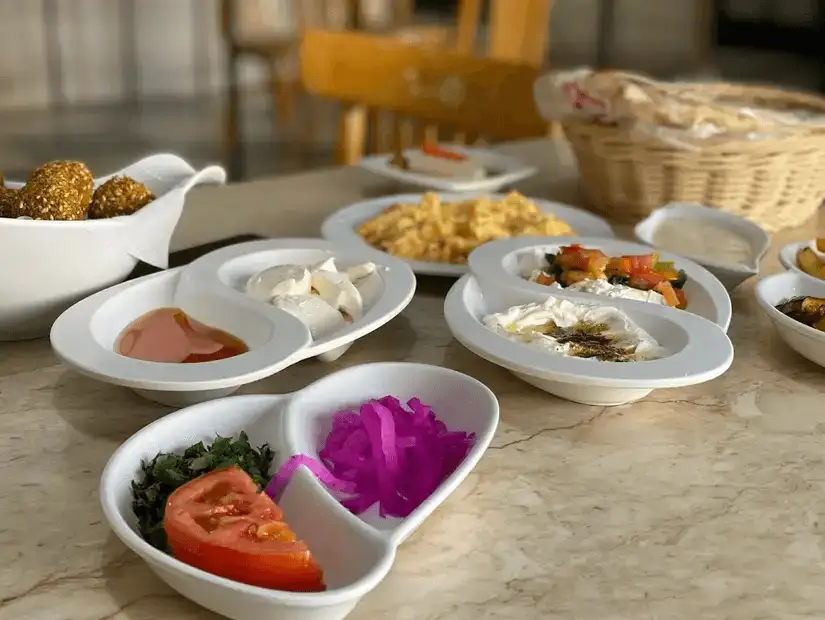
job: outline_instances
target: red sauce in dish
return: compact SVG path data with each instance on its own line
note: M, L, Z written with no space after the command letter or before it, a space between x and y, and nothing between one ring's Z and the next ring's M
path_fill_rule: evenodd
M198 363L226 359L248 352L248 346L241 340L224 331L203 324L191 318L179 308L161 308L147 313L135 320L120 334L115 344L115 351L124 356L145 361L168 363Z

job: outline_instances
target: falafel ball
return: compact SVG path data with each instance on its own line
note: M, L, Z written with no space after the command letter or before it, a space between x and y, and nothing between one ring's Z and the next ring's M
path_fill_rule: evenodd
M35 219L52 220L80 220L85 219L91 200L93 188L93 176L86 165L76 161L55 161L43 165L33 171L24 187L20 191L19 198L22 215Z
M19 190L4 187L4 175L0 171L0 218L17 218L17 202Z
M154 194L143 184L129 177L120 176L111 178L96 189L93 195L89 214L89 218L108 218L133 214L155 199Z

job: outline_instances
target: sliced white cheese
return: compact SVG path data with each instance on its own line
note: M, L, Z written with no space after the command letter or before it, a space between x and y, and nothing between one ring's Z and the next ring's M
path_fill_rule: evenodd
M360 294L345 273L322 271L316 271L311 274L311 286L321 297L325 301L331 306L346 313L354 320L361 318L363 311L363 302Z
M247 293L254 298L264 301L271 301L274 297L282 295L309 295L311 286L311 278L310 273L304 266L290 265L279 265L267 269L249 279L246 286Z
M344 327L346 323L340 312L317 295L286 295L272 299L273 306L291 314L303 322L309 329L314 340L324 337Z
M311 273L316 271L337 272L338 270L335 261L334 257L330 257L318 263L309 267L309 270Z
M375 273L376 267L374 263L370 262L367 262L362 264L353 266L346 269L346 274L351 281L354 282Z

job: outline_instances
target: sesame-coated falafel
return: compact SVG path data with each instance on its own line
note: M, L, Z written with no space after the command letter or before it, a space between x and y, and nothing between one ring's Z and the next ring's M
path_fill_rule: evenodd
M54 161L41 166L33 171L25 185L19 192L21 214L35 219L54 220L84 220L92 198L93 184L93 177L86 165L81 162L71 161Z
M94 192L89 213L89 218L106 218L127 215L131 215L155 199L154 194L143 184L129 177L113 177L104 183Z

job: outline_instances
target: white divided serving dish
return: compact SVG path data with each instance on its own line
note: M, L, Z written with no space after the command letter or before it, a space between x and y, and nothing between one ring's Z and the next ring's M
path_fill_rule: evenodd
M96 294L76 304L59 317L51 331L52 348L62 361L79 372L102 381L130 388L150 400L173 406L183 406L231 394L242 385L267 377L301 360L316 356L327 362L336 359L357 339L379 328L400 313L410 302L415 290L415 277L406 264L390 257L375 261L377 270L358 284L364 300L364 316L329 336L313 342L309 329L299 319L284 311L250 297L243 291L246 280L261 269L280 264L311 264L333 256L342 268L371 260L356 250L338 251L334 244L318 239L275 239L238 244L208 254L186 267L163 272L121 284ZM225 360L192 364L172 364L142 361L117 354L114 347L118 335L132 322L149 311L164 307L178 307L198 321L225 331L239 338L249 346L249 352Z
M800 272L788 271L764 278L757 284L755 293L758 302L763 311L768 317L785 343L802 356L820 366L825 367L825 333L801 323L779 311L775 306L793 297L806 296L825 298L825 281L819 280Z
M213 166L197 171L175 155L163 154L148 157L114 174L95 179L95 187L115 176L128 176L145 184L157 198L133 215L112 218L64 221L0 218L0 265L6 266L0 279L0 342L46 336L54 320L71 305L89 295L124 280L140 260L161 268L167 268L169 243L183 208L186 194L193 186L203 183L224 183L226 175L222 168ZM7 182L9 188L19 188L23 183Z
M407 186L421 187L427 190L439 190L453 192L493 192L536 174L536 168L525 164L516 158L487 149L463 147L452 145L443 145L446 149L466 155L469 159L485 168L489 172L484 179L459 179L429 175L406 171L390 164L394 154L386 154L363 157L357 165L369 171ZM418 149L408 149L405 153L420 150Z
M355 230L362 224L393 205L401 203L420 204L424 194L399 194L361 202L342 208L326 218L322 225L321 232L324 238L351 247L367 248L380 255L387 254L372 247ZM610 225L603 219L584 210L560 203L529 197L527 198L536 203L542 211L552 213L570 225L577 234L583 236L613 238L614 233ZM458 277L468 272L467 265L417 261L402 259L409 265L416 274L454 277ZM444 202L457 202L484 195L488 195L493 200L504 200L504 194L485 194L481 191L470 193L438 193Z
M578 244L585 248L602 250L609 256L648 254L652 251L649 246L613 239L604 239L580 237L565 237L548 239L543 237L521 237L493 241L479 247L469 255L468 265L482 289L502 286L551 295L560 290L564 290L571 299L591 299L595 294L554 288L521 278L519 260L521 256L538 250L555 253L561 246ZM726 332L730 324L732 313L730 297L722 283L708 271L695 262L680 256L656 250L661 261L672 261L677 269L683 269L688 279L684 289L688 304L686 310L717 324Z
M762 227L746 219L721 210L697 204L672 203L655 210L635 227L635 236L641 242L655 247L654 238L656 230L666 219L675 218L695 219L713 223L739 234L750 242L752 262L746 266L721 263L702 256L689 256L696 262L704 267L720 280L728 291L732 291L749 278L758 274L761 261L770 247L770 236Z
M812 246L811 240L805 240L788 244L781 248L779 252L779 260L782 266L791 271L799 274L805 278L820 282L825 281L821 279L806 273L798 266L797 257L799 251L803 248ZM819 252L818 257L822 254Z
M536 302L540 303L551 297L569 299L575 303L585 303L580 295L567 294L563 289L550 292L490 286L483 290L474 275L468 273L454 284L446 297L444 309L446 321L455 338L466 347L481 357L510 371L523 380L547 392L572 401L590 405L606 406L623 404L643 398L655 389L681 387L709 381L725 372L733 361L733 346L722 328L703 318L685 311L643 302L590 295L586 301L589 305L614 307L625 313L663 347L670 355L661 359L626 363L611 363L552 354L500 336L488 329L482 322L485 316L505 310L513 306Z
M107 522L121 541L140 556L165 583L187 598L215 612L236 620L259 618L286 620L338 620L345 617L364 595L377 586L390 571L399 545L454 491L476 465L490 443L498 424L499 408L494 394L477 380L447 368L416 364L380 363L352 367L336 372L292 394L232 397L190 407L168 415L140 430L115 451L101 476L100 499ZM267 443L277 452L275 466L297 453L316 457L333 412L390 394L404 402L416 396L430 406L449 429L476 433L475 443L461 464L421 506L405 519L381 519L376 513L357 516L346 510L304 466L298 469L279 501L287 522L307 545L323 569L327 590L320 593L292 593L242 584L193 568L152 547L140 537L132 508L131 481L140 475L142 461L149 460L161 451L174 453L200 441L211 442L217 435L231 437L245 431L254 447Z

